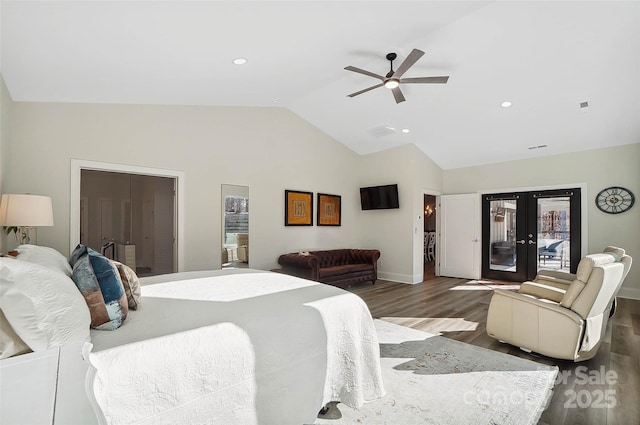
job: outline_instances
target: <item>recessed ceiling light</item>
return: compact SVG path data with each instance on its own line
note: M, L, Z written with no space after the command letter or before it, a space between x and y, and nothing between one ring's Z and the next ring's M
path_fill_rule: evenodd
M247 63L247 59L245 58L240 57L233 60L233 63L237 65L242 65Z
M400 131L405 134L406 134L410 132L411 131L407 128L405 128Z
M508 108L512 106L512 102L508 101L505 101L501 103L501 107L506 108Z

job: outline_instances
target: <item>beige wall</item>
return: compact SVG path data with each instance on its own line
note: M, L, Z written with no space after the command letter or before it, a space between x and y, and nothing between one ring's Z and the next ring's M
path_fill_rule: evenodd
M380 264L381 269L380 278L409 283L416 283L422 281L423 265L423 198L424 190L440 192L442 185L442 170L414 145L406 145L401 147L360 157L360 171L355 181L354 190L362 186L380 185L397 183L399 187L399 197L400 209L364 211L360 211L360 229L365 245L381 248Z
M599 252L609 244L622 247L638 261L640 256L640 142L606 149L594 150L527 160L514 161L483 166L444 171L443 191L448 194L480 192L501 189L515 189L564 185L585 184L587 189L582 195L586 200L587 210L584 216L587 220L587 253ZM599 191L609 186L622 186L632 191L636 197L636 204L629 212L613 215L602 213L595 205L595 197ZM640 299L640 266L635 263L626 279L620 295Z
M5 186L8 192L43 194L53 197L55 226L39 229L39 244L52 246L67 254L69 249L70 158L185 171L185 270L220 268L221 183L247 185L251 193L252 268L269 269L277 266L277 257L282 253L306 249L332 248L362 245L359 221L359 193L355 182L359 156L284 108L200 107L114 105L88 105L14 102L13 107L10 161L6 173L10 178ZM285 188L342 195L342 227L285 227L283 215ZM29 158L29 167L20 166L12 159Z
M66 254L69 244L70 158L185 171L185 270L220 268L221 212L221 183L249 186L251 195L251 266L260 269L277 268L277 257L284 252L345 247L379 248L382 253L379 269L382 278L405 282L420 282L422 271L423 192L451 194L584 183L587 188L588 252L600 251L607 244L623 246L633 255L640 252L639 207L618 216L605 215L595 208L593 199L598 190L610 185L622 185L640 195L639 144L544 158L443 171L415 146L409 145L360 157L285 108L204 107L57 104L13 102L9 101L11 112L11 132L3 131L2 186L6 192L27 192L53 196L56 226L39 230L39 243L52 246ZM342 195L342 227L285 227L283 221L285 188ZM359 186L399 183L400 210L360 211ZM627 279L623 294L640 298L640 268L635 267ZM29 158L29 168L20 165L21 158Z
M12 101L1 73L0 75L0 194L5 193L5 188L7 179L8 167L10 131ZM0 252L3 252L6 244L6 237L3 229L0 229Z

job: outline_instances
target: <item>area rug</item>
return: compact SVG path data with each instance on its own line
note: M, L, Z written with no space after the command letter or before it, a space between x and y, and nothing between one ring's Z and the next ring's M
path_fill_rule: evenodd
M503 425L535 425L550 400L558 369L524 359L378 320L374 320L380 343L382 372L387 395L381 399L365 404L361 409L353 409L341 404L337 405L343 416L338 419L316 419L315 425L350 425L354 424L393 425L435 424L440 425L488 424Z

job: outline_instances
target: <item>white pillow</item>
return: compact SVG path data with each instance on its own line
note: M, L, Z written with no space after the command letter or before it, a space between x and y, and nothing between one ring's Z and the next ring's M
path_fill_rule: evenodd
M43 350L73 342L90 342L90 324L91 320L87 304L71 279L63 273L52 273L50 268L27 261L21 261L8 257L0 258L0 307L16 333L33 351Z
M16 258L49 267L54 270L64 272L69 278L72 274L72 269L66 257L56 250L46 246L28 245L21 245L14 250L18 252L18 255Z

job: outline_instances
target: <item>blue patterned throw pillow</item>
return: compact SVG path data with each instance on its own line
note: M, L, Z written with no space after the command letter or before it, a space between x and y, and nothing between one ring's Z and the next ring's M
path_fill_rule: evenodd
M73 269L72 278L78 288L85 298L91 315L91 327L100 330L114 330L120 327L128 315L128 301L119 273L111 261L94 250L83 245L79 244L71 255L69 262Z

